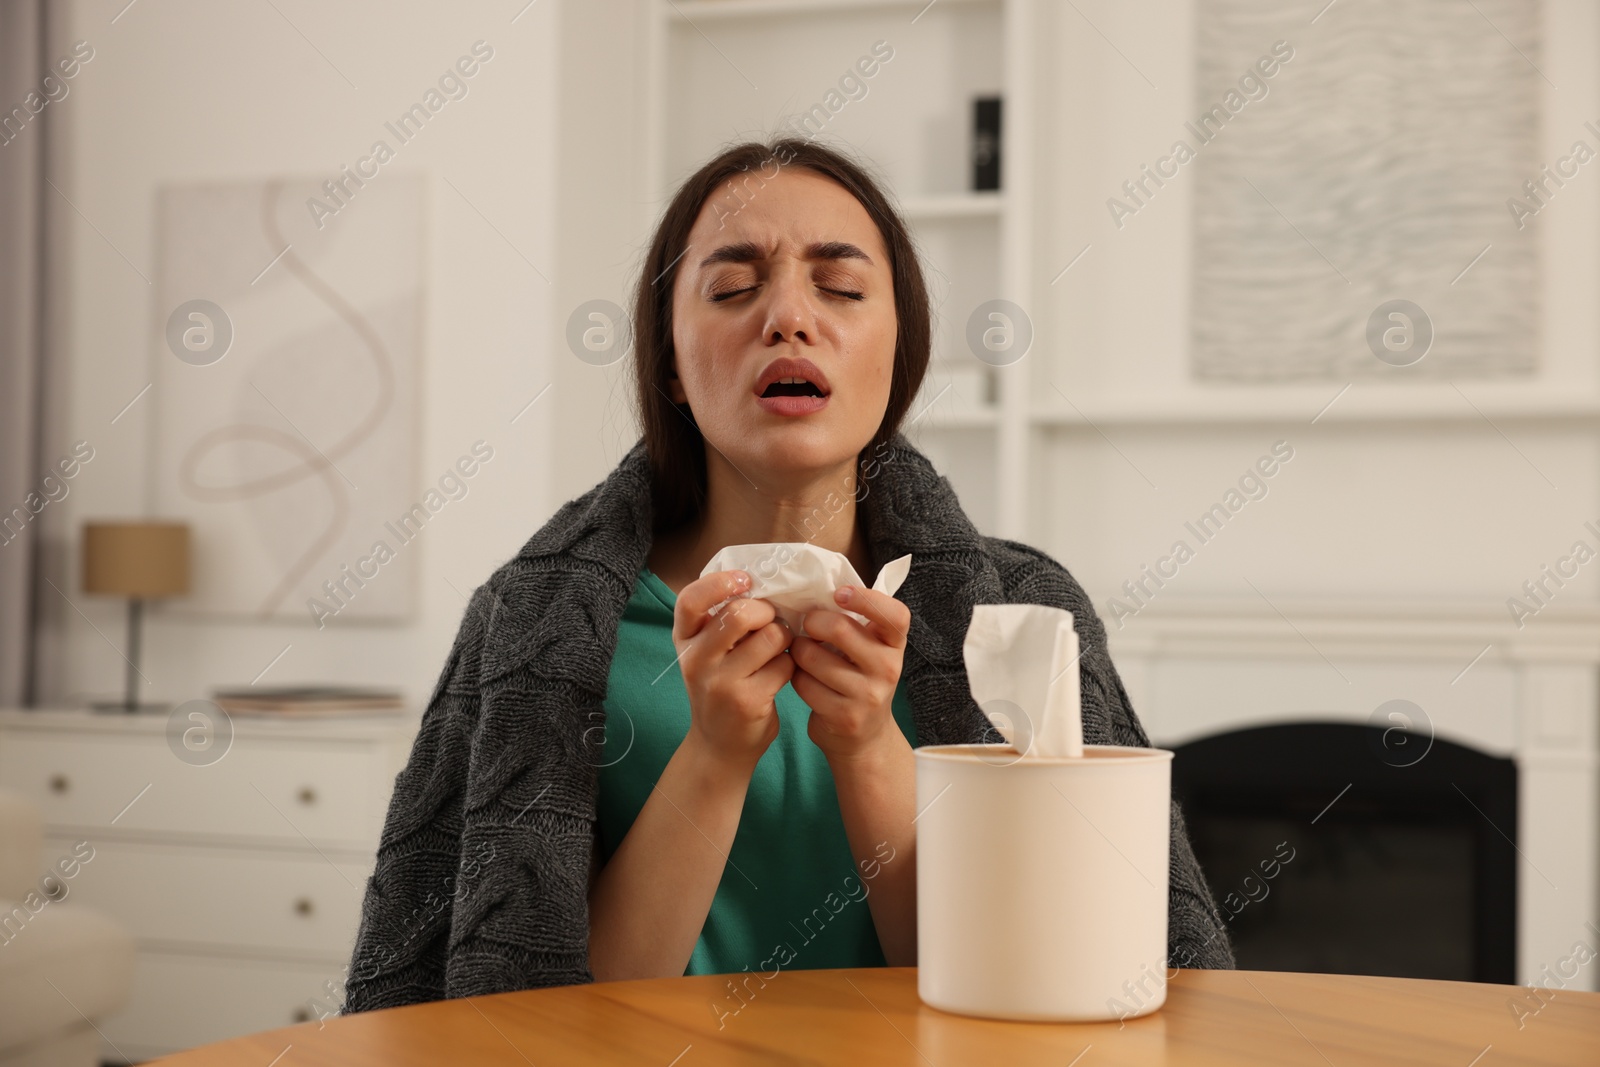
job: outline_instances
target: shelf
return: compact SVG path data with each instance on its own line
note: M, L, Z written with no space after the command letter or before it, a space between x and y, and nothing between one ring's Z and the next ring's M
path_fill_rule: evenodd
M1070 407L1058 399L1051 388L1038 391L1054 403L1033 407L1028 418L1034 427L1067 429L1095 425L1199 426L1233 424L1458 422L1463 423L1600 422L1600 399L1550 393L1515 395L1489 392L1494 383L1468 384L1461 392L1441 382L1438 387L1398 390L1391 386L1369 387L1364 394L1360 382L1341 394L1337 384L1314 388L1303 385L1271 387L1207 397L1094 396L1088 393L1072 394Z
M923 9L959 6L998 5L1002 0L937 0L936 4L925 0L675 0L668 0L666 6L669 19L690 22L815 14L861 13L877 10L908 9L915 14Z
M922 221L948 219L986 218L999 218L1004 207L1004 198L1002 192L994 191L907 197L901 201L900 209L903 216L909 221Z
M312 738L318 741L357 741L390 740L404 732L407 742L416 729L417 713L409 709L402 713L364 715L314 716L235 715L229 717L235 739L242 737L264 741L281 740L296 741ZM145 735L162 733L168 728L169 713L144 713L98 712L82 708L50 707L46 708L0 708L0 728L11 730L71 731L75 734Z
M1123 402L1103 398L1078 403L1078 411L1035 408L1027 417L1029 425L1048 430L1092 429L1099 426L1195 427L1278 426L1289 424L1358 424L1411 422L1477 424L1487 421L1496 426L1527 426L1531 424L1561 424L1565 426L1600 426L1600 402L1538 403L1475 400L1477 409L1456 398L1456 407L1438 403L1354 403L1346 407L1343 400L1317 416L1321 404L1291 398L1226 403L1154 402L1132 398ZM998 405L957 414L934 408L917 421L918 426L955 427L995 427L1001 421ZM906 416L908 422L927 401L920 397Z
M1537 663L1568 657L1591 663L1600 660L1600 604L1552 604L1542 611L1537 626L1508 634L1504 606L1474 598L1278 597L1269 605L1259 597L1175 596L1154 600L1139 612L1138 625L1107 631L1113 654L1164 655L1180 658L1314 657L1308 641L1338 657L1380 659L1414 659L1418 654L1453 660L1451 671L1466 665L1475 650L1492 645L1484 664ZM1284 618L1296 619L1294 630L1284 626Z

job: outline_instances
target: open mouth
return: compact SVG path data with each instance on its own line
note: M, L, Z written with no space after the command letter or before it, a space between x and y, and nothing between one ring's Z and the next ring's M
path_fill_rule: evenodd
M825 372L807 358L786 357L776 359L769 363L757 382L756 403L770 415L789 417L814 415L829 406L831 390Z
M814 383L803 379L790 378L776 381L768 385L761 395L763 398L784 397L821 397L825 395Z

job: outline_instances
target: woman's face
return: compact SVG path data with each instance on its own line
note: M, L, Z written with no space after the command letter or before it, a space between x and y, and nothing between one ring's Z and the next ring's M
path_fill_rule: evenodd
M667 389L674 402L687 401L706 440L737 469L805 473L851 461L877 432L888 403L898 322L887 252L875 223L853 195L827 177L793 164L769 179L759 170L737 178L738 197L724 183L701 208L680 263L673 295L674 370ZM774 376L807 379L811 385L766 384ZM815 370L779 364L783 360L807 361Z

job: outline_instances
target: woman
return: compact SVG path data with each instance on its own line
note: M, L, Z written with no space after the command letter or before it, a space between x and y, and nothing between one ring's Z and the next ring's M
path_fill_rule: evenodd
M391 801L348 975L345 1011L583 981L796 967L916 963L914 746L1000 740L968 690L961 645L975 603L1045 603L1072 610L1080 637L1084 738L1091 743L1149 745L1106 650L1104 629L1078 582L1044 552L976 532L948 484L898 430L927 370L931 330L927 292L906 227L869 174L843 155L805 140L729 148L682 184L656 230L636 292L635 373L644 436L600 485L567 504L474 594ZM910 552L913 566L893 598L858 585L841 592L840 609L807 613L796 637L751 590L748 572L701 572L723 546L803 541L842 553L868 582L885 562ZM1168 953L1173 966L1232 967L1231 948L1173 806Z

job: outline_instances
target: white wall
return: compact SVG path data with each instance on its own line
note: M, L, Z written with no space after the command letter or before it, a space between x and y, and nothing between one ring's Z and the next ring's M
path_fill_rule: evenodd
M1600 203L1600 174L1574 180L1532 221L1540 247L1541 371L1529 381L1409 381L1398 375L1357 381L1312 425L1345 382L1252 387L1194 383L1188 376L1193 173L1181 174L1119 229L1110 219L1105 201L1186 132L1182 125L1204 107L1193 95L1194 3L1085 1L1080 13L1050 4L1049 48L1061 61L1042 65L1040 120L1038 278L1048 280L1090 244L1081 262L1054 284L1042 285L1032 389L1045 407L1067 411L1061 392L1094 423L1039 431L1029 529L1034 539L1073 569L1100 607L1181 537L1195 541L1182 527L1218 499L1278 439L1292 444L1296 457L1270 481L1268 497L1247 504L1216 542L1203 547L1156 600L1199 595L1261 602L1246 578L1270 597L1452 602L1499 606L1583 536L1583 522L1600 516ZM1579 137L1595 142L1582 123L1600 115L1600 14L1592 4L1547 0L1538 65L1545 73L1538 161L1554 161ZM1324 60L1318 45L1341 14L1336 6L1314 25L1314 6L1282 8L1281 36L1293 43L1296 58L1276 75L1281 85ZM1600 608L1600 580L1588 568L1558 593L1558 602Z
M463 4L356 2L328 5L302 0L228 5L182 0L132 4L75 0L57 6L54 54L87 39L96 52L52 110L57 124L49 220L58 269L51 355L57 402L45 454L52 459L80 438L93 443L95 458L72 483L72 494L44 513L50 540L45 573L73 603L46 588L42 698L49 703L120 693L123 671L123 605L78 593L78 528L86 518L143 516L154 494L147 460L153 410L148 394L113 425L111 420L152 378L151 323L165 317L144 277L155 275L154 196L160 183L331 174L367 149L388 119L411 103L480 38L496 50L460 101L452 101L392 165L426 174L426 267L418 488L432 481L477 438L492 442L496 456L473 481L470 495L440 514L421 535L418 610L407 623L363 625L187 620L155 612L146 629L144 698L179 701L207 695L214 685L247 684L288 646L261 684L323 681L397 685L416 707L427 698L462 613L466 594L518 548L564 498L551 495L553 417L562 404L558 387L512 426L509 418L552 380L558 359L554 287L560 275L555 232L559 4L555 1ZM443 180L453 182L493 223L494 229Z
M607 300L632 313L632 287L651 235L650 227L665 205L646 195L644 176L648 43L638 0L585 0L563 3L560 29L562 68L559 85L559 129L556 154L558 270L552 277L558 299L550 326L561 335L571 311L592 300ZM553 501L576 497L605 476L640 435L634 410L631 358L598 367L573 357L563 341L556 347L552 442L562 458L548 473Z

